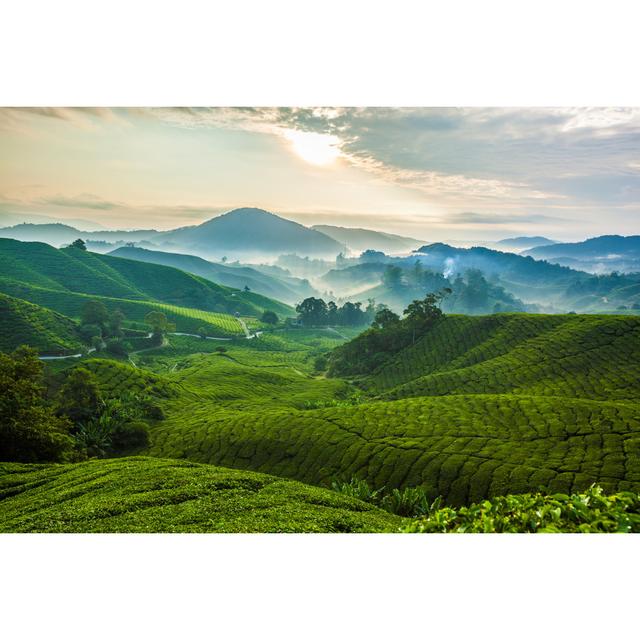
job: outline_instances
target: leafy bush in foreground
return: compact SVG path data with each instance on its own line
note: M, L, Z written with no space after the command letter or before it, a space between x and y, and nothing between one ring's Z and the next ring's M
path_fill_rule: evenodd
M538 533L568 532L577 533L640 533L640 493L623 492L607 496L599 486L593 484L587 491L570 495L562 494L543 495L539 493L498 497L457 509L446 507L430 513L427 517L408 524L401 531L411 533L442 533L447 532L470 533L503 533L507 532Z
M403 489L394 488L391 492L387 492L385 487L373 490L365 480L354 477L348 482L334 480L331 485L332 489L337 492L378 506L392 514L409 517L423 516L432 513L441 506L441 497L436 498L433 502L429 501L425 490L421 487L407 487Z

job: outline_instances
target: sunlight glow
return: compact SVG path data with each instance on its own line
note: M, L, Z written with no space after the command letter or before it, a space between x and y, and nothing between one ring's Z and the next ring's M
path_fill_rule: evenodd
M293 150L297 155L308 163L321 166L330 164L340 156L340 151L337 146L340 140L337 136L317 133L300 131L291 129L285 132L285 138L291 142Z

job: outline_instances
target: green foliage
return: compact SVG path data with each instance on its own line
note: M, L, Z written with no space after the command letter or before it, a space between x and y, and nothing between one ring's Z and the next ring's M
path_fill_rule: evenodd
M441 497L436 498L433 502L429 501L426 491L421 487L406 487L402 490L395 488L388 492L385 487L373 490L365 480L353 477L348 483L336 480L332 481L331 488L337 492L378 506L386 511L400 516L409 517L425 516L440 508L441 504Z
M149 325L156 336L160 336L170 331L175 331L175 325L169 321L164 313L157 311L151 311L145 317L145 322Z
M96 378L91 371L83 367L76 367L69 372L59 392L57 400L57 408L58 414L66 416L74 422L80 422L88 420L96 416L102 402L102 398Z
M439 306L450 290L445 288L442 292L427 294L424 299L414 300L404 311L405 317L401 320L393 313L385 309L380 310L375 316L373 326L349 342L335 349L329 357L328 375L333 376L345 376L371 373L388 362L391 357L418 340L436 325L443 315Z
M503 496L455 509L445 508L432 511L427 517L405 525L401 531L412 533L442 533L446 532L469 533L502 533L506 532L553 533L561 532L582 533L640 533L640 494L628 491L606 496L601 487L592 486L582 493L545 495L541 493Z
M279 320L278 315L274 312L270 310L265 310L260 318L261 322L268 324L273 325L277 324Z
M89 299L100 300L110 309L120 308L130 320L139 320L154 307L141 311L133 302L160 303L175 307L229 314L237 313L258 316L267 308L281 315L292 315L292 309L286 305L252 292L240 295L237 290L218 285L210 281L175 268L72 249L59 250L42 243L21 242L0 238L0 291L46 306L72 317L80 316L81 307Z
M69 245L70 248L78 249L84 251L86 251L86 245L84 241L82 239L78 238Z
M83 306L81 313L81 325L96 325L102 327L106 324L109 318L109 313L104 303L99 300L88 300Z
M364 502L331 491L258 473L227 469L181 461L137 457L90 461L66 465L40 465L0 464L0 531L7 532L345 532L395 531L402 525L403 520Z
M27 344L45 354L53 354L76 353L83 349L75 323L71 319L53 311L20 299L0 294L0 351L9 352L23 344Z
M26 462L63 460L70 455L72 448L72 441L68 434L69 424L67 420L58 418L44 401L42 379L42 363L38 361L35 350L22 346L10 355L0 353L0 460L21 461Z

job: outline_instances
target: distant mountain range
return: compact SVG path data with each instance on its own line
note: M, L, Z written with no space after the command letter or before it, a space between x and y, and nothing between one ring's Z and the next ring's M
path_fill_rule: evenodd
M327 225L314 225L312 228L332 238L338 242L349 247L352 251L361 252L371 249L388 253L405 253L413 250L424 243L423 241L408 237L360 228L349 228Z
M556 241L550 239L542 236L521 236L517 237L502 239L494 244L512 248L527 249L533 247L538 247L556 244Z
M608 273L612 271L618 271L627 272L640 271L640 235L630 236L608 235L588 239L582 242L568 243L559 243L548 246L537 246L522 253L539 260L545 260L582 270L597 273Z
M30 242L44 242L57 247L68 244L79 238L87 240L113 242L122 241L133 242L150 239L161 234L154 230L116 230L82 231L75 227L60 223L51 223L39 224L25 223L0 229L0 237Z

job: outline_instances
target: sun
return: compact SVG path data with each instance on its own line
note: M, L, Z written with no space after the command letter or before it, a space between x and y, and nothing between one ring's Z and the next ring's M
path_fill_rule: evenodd
M340 149L338 148L339 138L333 135L293 130L289 130L285 132L285 138L291 142L293 150L301 159L311 164L320 166L332 164L340 155Z

